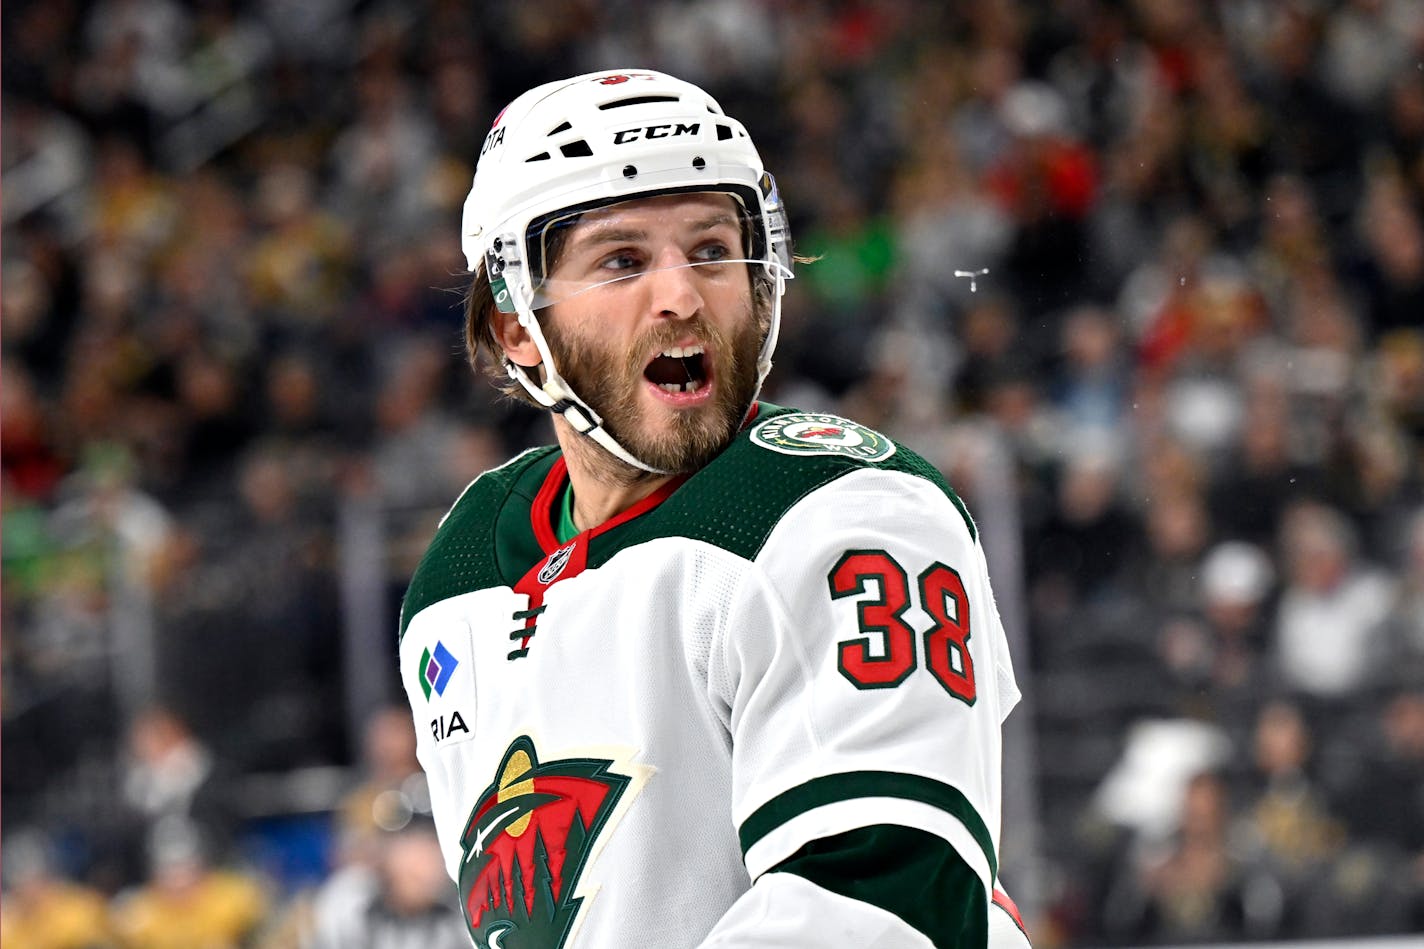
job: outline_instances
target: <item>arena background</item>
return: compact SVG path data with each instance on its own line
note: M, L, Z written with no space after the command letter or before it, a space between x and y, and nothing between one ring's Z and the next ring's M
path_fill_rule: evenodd
M476 472L549 435L544 418L494 398L461 359L459 211L485 131L503 104L533 83L610 65L663 68L704 85L747 124L785 196L803 265L789 293L771 400L846 414L898 437L944 469L979 522L1026 699L1007 724L1003 873L1040 947L1332 940L1331 945L1418 944L1424 909L1424 6L1413 0L965 0L578 0L388 3L341 0L12 0L3 9L3 444L3 912L6 946L356 945L341 926L380 917L365 945L462 944L430 840L395 663L396 614L405 583L438 517Z

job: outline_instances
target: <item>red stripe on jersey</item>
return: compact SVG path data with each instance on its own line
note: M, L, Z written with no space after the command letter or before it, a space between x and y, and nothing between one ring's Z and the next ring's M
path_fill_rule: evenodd
M532 527L537 541L545 554L550 554L561 547L553 528L553 511L567 482L567 462L561 455L548 472L531 505ZM687 474L673 478L650 495L604 523L584 533L592 537L634 518L658 505L688 478ZM759 414L760 404L754 401L741 427L748 427Z
M675 476L652 493L597 527L581 532L565 544L559 544L552 525L552 510L567 482L567 464L561 456L556 461L539 489L531 506L532 528L545 557L533 565L513 587L514 591L528 596L526 608L522 612L524 629L532 631L520 642L520 650L527 649L547 589L556 582L578 575L586 568L589 540L656 507L687 480L687 475Z
M625 523L658 506L688 479L688 475L679 475L671 479L651 494L637 502L619 514L586 532L590 538L597 536L621 524Z
M555 504L566 481L567 471L566 460L560 456L551 468L536 495L531 506L532 527L537 541L545 554L551 553L560 547L553 527L552 512Z
M993 891L992 902L1006 911L1020 930L1028 937L1027 928L1015 903L1002 889L995 887Z
M546 476L531 505L532 528L538 543L545 554L551 554L562 547L554 531L552 512L567 482L567 465L564 457L559 457ZM596 527L582 532L569 543L593 537L633 519L659 505L687 480L688 475L680 475L672 478L652 493Z

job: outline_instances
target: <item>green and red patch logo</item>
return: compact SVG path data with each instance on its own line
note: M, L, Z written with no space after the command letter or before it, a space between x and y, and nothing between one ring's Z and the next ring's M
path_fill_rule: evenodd
M883 461L895 452L895 444L879 433L835 415L808 413L790 413L770 418L755 426L750 433L750 440L764 448L788 455L845 455L872 462Z
M449 651L441 641L437 641L434 651L428 649L424 650L420 662L420 684L426 700L430 700L432 690L438 695L443 695L459 662Z
M635 776L612 772L613 760L575 757L541 764L531 739L522 735L509 746L499 767L497 779L481 793L461 837L463 856L458 877L466 923L478 949L560 949L571 935L585 897L574 895L596 839L608 830L618 801L635 781Z

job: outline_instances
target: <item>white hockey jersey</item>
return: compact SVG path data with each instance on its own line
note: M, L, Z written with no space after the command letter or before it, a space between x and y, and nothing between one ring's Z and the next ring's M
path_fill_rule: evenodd
M966 944L988 945L1000 823L1000 724L1019 697L972 518L932 466L884 436L836 416L798 412L763 403L754 421L707 468L667 486L611 521L560 544L555 536L557 502L568 481L557 449L535 449L476 479L446 515L410 585L403 610L400 661L447 866L460 891L470 935L481 948L927 946L948 944L944 932L969 933Z

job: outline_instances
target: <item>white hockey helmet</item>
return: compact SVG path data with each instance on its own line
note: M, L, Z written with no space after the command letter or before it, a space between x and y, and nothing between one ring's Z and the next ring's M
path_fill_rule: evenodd
M662 473L627 452L604 427L601 417L574 392L559 374L534 312L551 301L543 289L547 277L542 230L548 222L634 198L693 192L725 192L736 198L749 224L747 261L764 266L773 286L771 324L758 359L757 389L769 371L778 333L783 283L793 275L788 222L774 182L741 123L725 115L716 101L698 86L665 74L646 70L608 70L546 84L522 94L500 113L486 138L463 213L462 246L471 273L485 267L498 309L517 315L543 357L543 384L506 358L506 370L535 400L556 412L619 459L642 470Z

